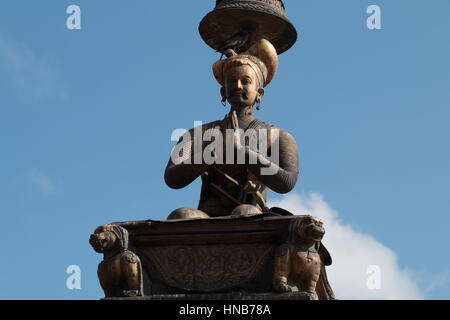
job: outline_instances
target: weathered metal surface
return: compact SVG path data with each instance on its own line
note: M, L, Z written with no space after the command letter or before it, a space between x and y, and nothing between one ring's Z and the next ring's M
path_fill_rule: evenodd
M279 55L293 46L298 37L296 29L287 16L284 4L281 0L222 0L216 2L216 6L214 10L206 15L201 22L199 27L199 31L204 41L213 49L218 50L227 39L240 32L248 32L249 36L249 41L240 51L245 51L256 42L263 38L269 40L275 47Z

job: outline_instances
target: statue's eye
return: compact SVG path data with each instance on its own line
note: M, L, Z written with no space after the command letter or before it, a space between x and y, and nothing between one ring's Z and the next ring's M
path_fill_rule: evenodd
M244 78L242 81L243 84L246 85L251 84L251 79L247 78Z

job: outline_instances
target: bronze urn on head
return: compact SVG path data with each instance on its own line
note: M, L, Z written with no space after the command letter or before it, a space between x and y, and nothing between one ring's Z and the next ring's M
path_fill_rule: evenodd
M283 53L293 46L297 39L297 32L294 26L290 21L287 16L284 4L282 0L217 0L215 9L206 15L201 22L199 27L199 31L202 38L209 46L216 50L220 48L226 40L239 33L244 32L248 34L248 41L240 48L238 52L244 52L261 39L266 39L272 43L276 49L278 54Z

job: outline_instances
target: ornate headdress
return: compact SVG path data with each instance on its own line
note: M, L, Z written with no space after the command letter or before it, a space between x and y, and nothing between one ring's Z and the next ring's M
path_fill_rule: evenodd
M238 54L234 51L230 49L225 52L227 59L216 62L213 66L213 72L216 79L223 87L224 85L224 80L226 73L230 68L248 64L255 72L258 78L261 87L266 87L273 79L277 71L278 65L278 57L275 47L267 40L261 39L252 46L248 51L241 54Z

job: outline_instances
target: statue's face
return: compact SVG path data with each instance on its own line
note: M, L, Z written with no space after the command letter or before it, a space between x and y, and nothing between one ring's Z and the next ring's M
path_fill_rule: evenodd
M105 231L107 232L96 233L90 236L90 243L96 252L101 253L105 253L112 250L113 249L117 246L118 240L114 233L109 231Z
M319 219L314 217L306 217L299 226L298 230L298 234L301 238L316 241L321 241L325 233L325 229L324 229L322 220Z
M232 68L226 73L225 80L224 93L228 101L232 106L236 108L240 108L253 105L257 98L261 99L257 77L254 70L248 65L243 65Z

